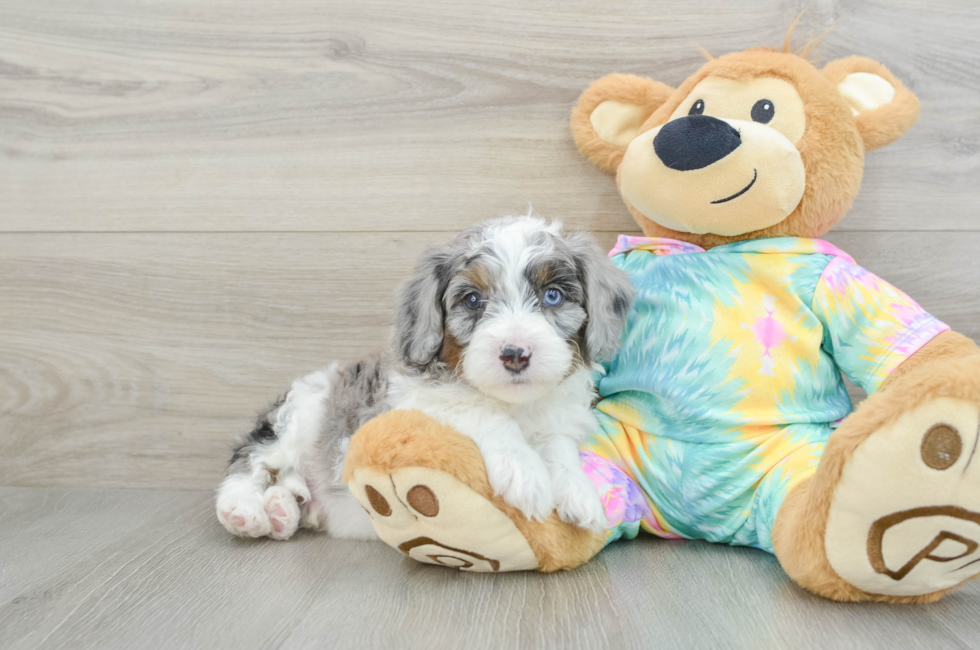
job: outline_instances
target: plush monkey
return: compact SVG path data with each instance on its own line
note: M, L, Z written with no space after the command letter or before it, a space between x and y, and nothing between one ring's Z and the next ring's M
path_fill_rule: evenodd
M581 463L603 500L610 528L606 533L589 533L552 518L544 522L530 521L491 492L477 448L465 437L417 412L391 412L370 422L353 437L344 479L370 515L382 539L416 560L480 571L567 569L580 565L612 540L648 533L755 547L775 554L791 579L818 595L842 601L922 602L935 600L980 573L980 458L975 458L980 432L980 347L928 314L903 292L858 266L847 254L819 239L848 211L860 187L865 152L892 143L914 125L919 111L917 98L881 64L858 56L835 61L820 69L794 53L755 49L714 58L676 88L634 75L610 75L591 84L572 113L572 133L583 156L615 178L624 202L646 236L621 238L610 254L638 289L620 351L599 383L598 430L580 450ZM867 390L869 397L854 413L841 374Z

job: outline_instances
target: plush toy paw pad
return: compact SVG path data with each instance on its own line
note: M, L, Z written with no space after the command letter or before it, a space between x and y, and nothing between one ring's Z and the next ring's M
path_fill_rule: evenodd
M893 595L921 595L952 587L980 573L980 459L977 448L980 437L980 405L941 397L903 415L897 422L881 429L860 444L846 465L835 491L827 523L825 542L830 564L842 578L866 592Z
M370 517L378 536L386 543L415 560L469 571L488 572L536 569L538 562L527 541L511 520L492 503L447 473L426 468L408 467L388 472L370 468L358 468L348 486Z

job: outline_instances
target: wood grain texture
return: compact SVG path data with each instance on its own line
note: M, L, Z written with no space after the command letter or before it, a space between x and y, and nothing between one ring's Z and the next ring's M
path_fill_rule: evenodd
M492 215L524 210L529 201L545 216L560 216L579 229L622 230L633 228L610 179L590 167L575 151L566 122L573 103L592 80L612 72L635 72L676 85L703 63L695 44L717 53L781 43L789 22L805 7L799 38L835 26L815 56L822 62L857 53L884 61L922 98L922 120L904 140L869 157L863 192L839 230L978 230L980 151L980 6L976 2L783 0L732 3L566 0L485 2L298 0L170 0L150 3L139 0L4 0L0 5L0 225L3 231L400 231L455 230Z
M211 493L149 491L0 488L0 634L5 650L172 648L459 648L624 649L658 647L701 648L974 648L980 609L980 583L974 583L937 604L925 607L837 604L811 596L790 583L774 558L760 551L694 542L670 542L646 536L612 545L582 568L562 574L466 574L416 563L378 542L349 542L306 533L286 543L232 538L214 521Z
M254 414L297 377L334 359L350 360L385 343L395 289L426 245L449 238L452 233L404 233L375 237L345 233L243 234L10 234L0 237L0 377L0 484L28 486L146 487L205 490L217 484L234 434L249 429ZM933 313L964 334L980 340L980 304L966 276L980 277L980 233L844 233L829 238L868 268L903 288ZM613 233L600 233L603 246L611 246Z

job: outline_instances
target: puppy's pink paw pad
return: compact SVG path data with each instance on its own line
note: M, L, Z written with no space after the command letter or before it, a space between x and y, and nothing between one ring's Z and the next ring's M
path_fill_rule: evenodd
M227 498L220 499L217 508L218 519L229 532L235 535L245 537L261 537L269 534L270 522L263 508L259 495L232 495Z
M281 540L287 539L293 535L299 526L301 513L295 497L290 491L278 484L267 489L264 496L264 505L265 511L270 521L271 530L269 536L274 539Z

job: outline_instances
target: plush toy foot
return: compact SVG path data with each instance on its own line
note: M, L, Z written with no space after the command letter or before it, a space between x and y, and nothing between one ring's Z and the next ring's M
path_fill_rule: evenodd
M775 551L789 574L808 589L835 599L916 602L935 600L980 573L980 453L976 453L980 436L980 356L966 359L938 362L900 381L869 400L832 435L814 478L790 492L779 513L774 534Z
M591 558L604 544L606 533L586 531L561 521L554 513L544 521L530 520L493 493L488 481L482 458L474 442L418 411L392 411L365 424L352 439L344 469L344 480L369 515L380 539L415 560L467 570L490 572L524 570L552 571L573 568Z

